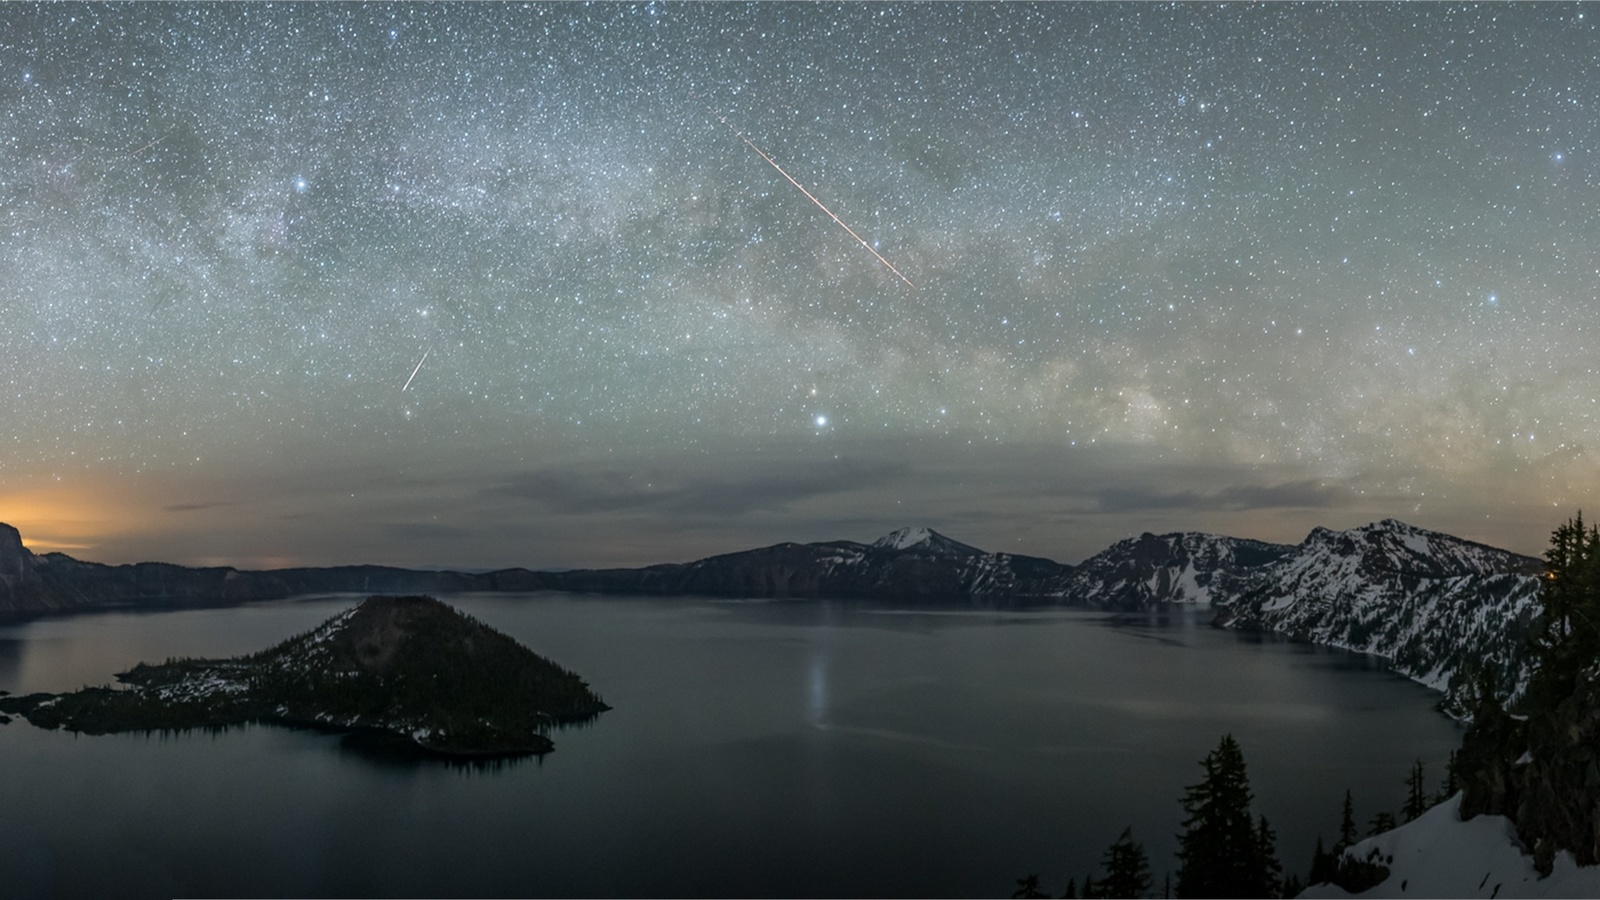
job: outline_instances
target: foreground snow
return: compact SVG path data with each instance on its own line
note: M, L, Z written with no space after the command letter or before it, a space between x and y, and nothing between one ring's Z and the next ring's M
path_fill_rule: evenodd
M1558 853L1551 876L1541 879L1534 867L1532 857L1523 852L1511 822L1503 816L1481 815L1465 822L1459 819L1458 810L1460 793L1411 822L1353 845L1346 854L1365 860L1374 849L1391 873L1384 882L1355 896L1332 884L1314 885L1299 896L1306 898L1341 898L1353 896L1380 898L1487 898L1600 897L1600 866L1578 868L1571 853Z

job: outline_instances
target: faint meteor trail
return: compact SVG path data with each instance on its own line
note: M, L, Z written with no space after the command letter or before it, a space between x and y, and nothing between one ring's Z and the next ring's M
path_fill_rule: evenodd
M431 351L431 347L426 350L402 388L402 392L405 392L416 376Z
M910 287L915 289L915 285L891 263L841 219L824 205L820 200L780 166L777 162L737 129L724 117L713 110L709 110L714 116L731 130L742 141L759 155L833 220L847 232L885 266Z
M137 156L150 148L164 140L178 129L173 128L138 149L129 152L129 156Z

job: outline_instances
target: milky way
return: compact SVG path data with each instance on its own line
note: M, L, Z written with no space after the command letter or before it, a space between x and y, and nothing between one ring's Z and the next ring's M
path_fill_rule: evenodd
M536 5L62 5L0 8L0 513L36 545L93 559L465 565L647 563L786 539L871 538L901 524L927 524L980 546L1075 560L1126 533L1194 528L1293 542L1314 524L1347 526L1387 516L1535 552L1554 523L1595 496L1600 305L1600 15L1574 5ZM915 285L896 278L717 119L719 115L779 163Z

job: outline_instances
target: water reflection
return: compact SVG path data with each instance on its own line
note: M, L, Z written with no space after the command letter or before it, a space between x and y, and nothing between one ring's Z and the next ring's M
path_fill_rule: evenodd
M809 664L809 719L812 725L820 725L826 717L828 710L828 656L826 647L813 647Z
M22 667L22 660L28 644L26 640L8 637L0 637L0 689L4 689L8 685L15 684Z
M1453 724L1429 710L1432 695L1362 657L1213 630L1204 616L1119 617L1081 611L873 610L854 604L482 595L449 601L584 677L616 708L589 726L555 730L556 752L540 757L460 764L393 754L364 740L256 725L219 735L81 737L14 724L0 728L0 866L38 894L217 895L722 896L755 893L822 896L987 895L1009 891L1019 873L1037 871L1047 885L1099 869L1101 851L1126 826L1142 836L1158 879L1173 863L1183 790L1225 730L1243 743L1261 810L1280 830L1279 854L1301 873L1319 832L1328 840L1347 787L1363 810L1397 808L1409 765L1420 756L1435 775L1459 737ZM232 610L81 618L24 634L0 631L0 676L52 690L96 656L104 668L172 655L219 656L258 649L315 625L349 604L332 598ZM51 888L28 874L37 859L74 861Z
M542 766L545 754L533 754L513 756L478 757L447 755L427 752L405 738L383 731L360 730L341 733L336 742L340 755L384 770L410 772L432 768L456 769L480 773L499 773L530 763L536 767Z

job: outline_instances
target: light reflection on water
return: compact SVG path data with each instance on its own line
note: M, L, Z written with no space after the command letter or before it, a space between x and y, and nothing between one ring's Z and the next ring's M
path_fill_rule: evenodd
M879 609L829 602L735 602L531 595L471 595L446 599L586 678L614 708L584 728L555 731L556 752L533 763L467 771L375 759L333 736L259 727L215 735L75 737L14 723L0 729L0 863L22 896L223 894L354 895L999 895L1030 871L1055 890L1097 868L1101 852L1130 823L1159 874L1171 866L1183 786L1197 780L1199 760L1226 730L1242 741L1261 810L1274 822L1289 871L1303 870L1318 831L1331 838L1345 787L1354 790L1360 819L1398 806L1410 761L1422 757L1434 777L1458 736L1453 724L1430 710L1432 695L1362 657L1209 629L1204 612L1128 617L1068 610L986 611ZM357 599L342 596L214 610L82 616L0 626L0 690L58 690L104 681L141 660L248 653L312 627Z

